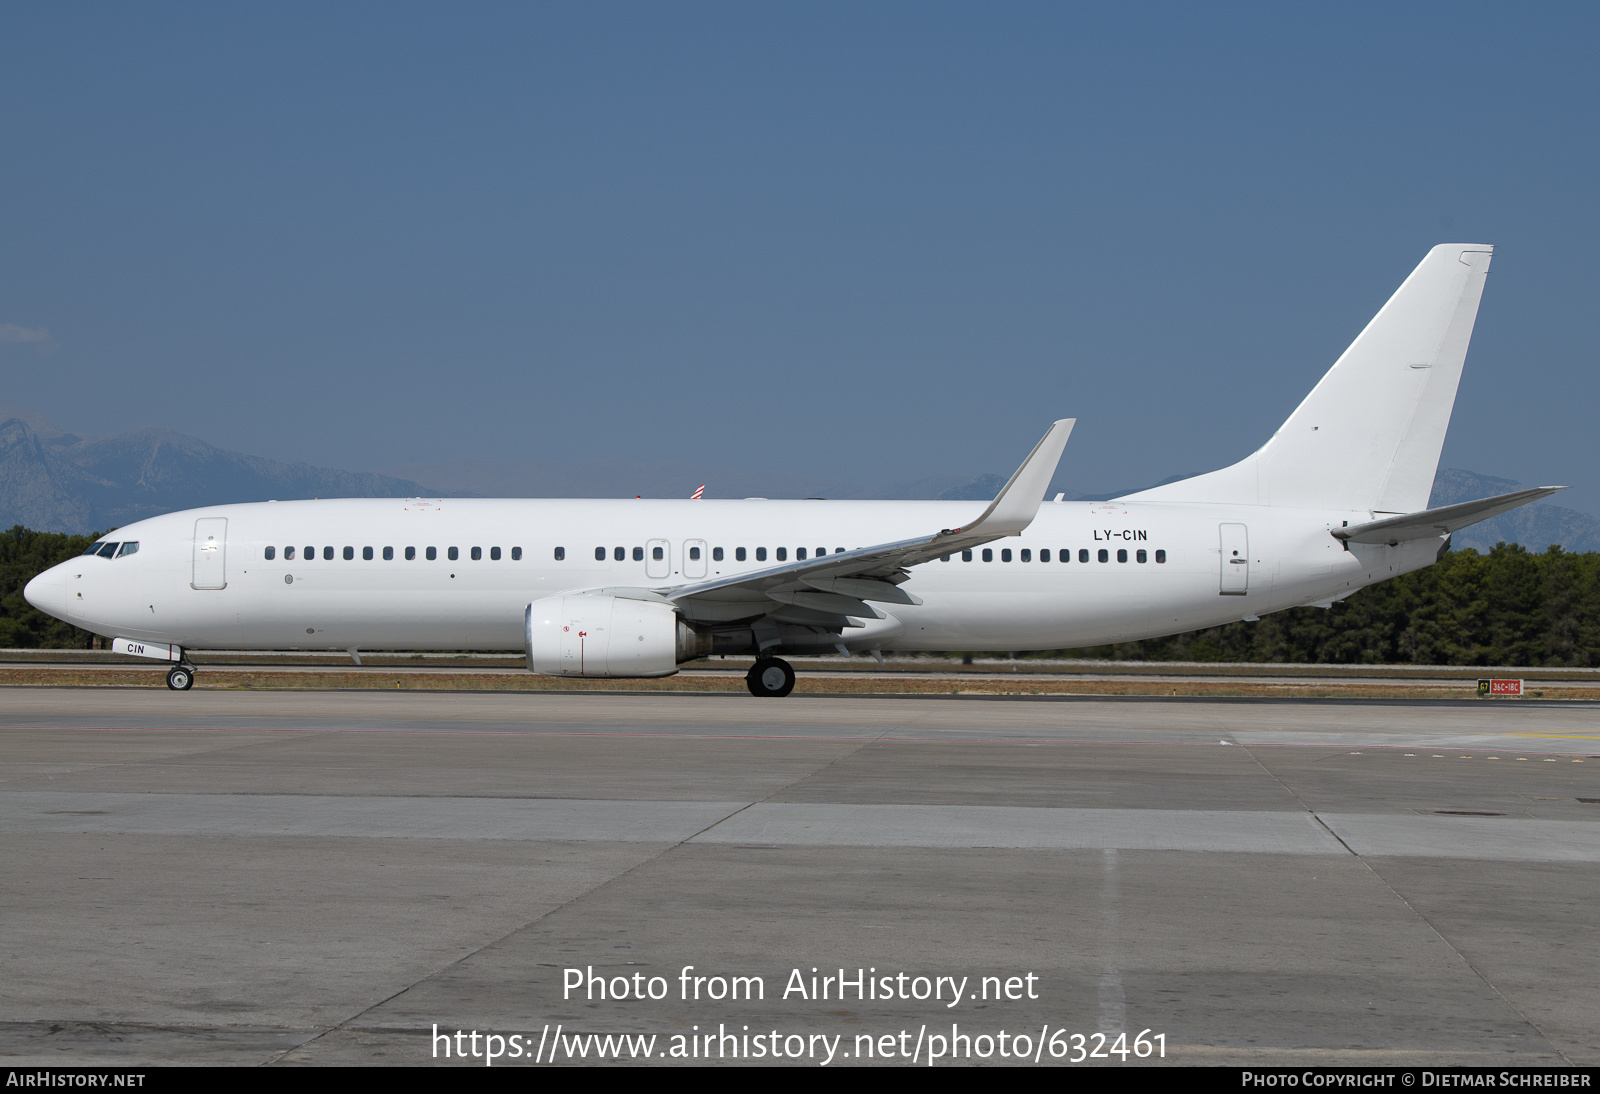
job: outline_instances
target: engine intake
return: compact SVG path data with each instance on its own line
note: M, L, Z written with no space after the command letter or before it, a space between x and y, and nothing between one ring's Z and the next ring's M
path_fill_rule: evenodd
M545 598L529 604L525 617L525 637L528 669L542 675L596 677L654 677L675 674L678 664L711 653L712 634L681 619L671 607L662 603L600 595L574 595Z

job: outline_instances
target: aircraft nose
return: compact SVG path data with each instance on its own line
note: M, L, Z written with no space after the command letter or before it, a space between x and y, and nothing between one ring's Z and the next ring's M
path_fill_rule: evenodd
M62 618L65 613L65 592L64 575L60 566L55 566L41 573L28 582L23 591L24 599L36 609L57 618Z

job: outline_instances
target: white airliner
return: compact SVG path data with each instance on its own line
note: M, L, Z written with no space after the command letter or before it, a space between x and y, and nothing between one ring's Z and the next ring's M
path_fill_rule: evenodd
M114 641L114 649L172 662L167 684L178 691L193 685L187 648L392 650L524 648L533 673L594 677L661 677L708 653L755 654L747 686L758 697L789 694L795 673L777 654L898 650L1028 650L1079 647L1172 634L1307 605L1327 607L1362 587L1429 565L1443 555L1453 531L1560 490L1549 486L1432 510L1426 508L1493 249L1485 245L1435 246L1271 439L1250 457L1220 470L1101 503L1042 501L1074 422L1057 420L992 503L741 500L316 500L215 506L137 521L29 582L24 595L35 608Z

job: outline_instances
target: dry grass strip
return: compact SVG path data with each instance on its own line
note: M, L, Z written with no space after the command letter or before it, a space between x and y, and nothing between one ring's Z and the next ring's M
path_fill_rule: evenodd
M1468 683L1452 686L1394 686L1381 683L1334 685L1243 683L1220 680L1169 681L1115 680L974 680L953 676L939 679L849 678L800 675L795 694L830 695L1057 695L1263 697L1288 698L1474 698L1476 688ZM523 672L386 674L380 669L368 672L272 671L202 671L197 673L195 687L210 690L336 690L684 692L739 694L745 691L742 677L689 675L639 680L609 680L542 677ZM92 670L14 668L0 670L0 686L131 687L164 688L164 674L160 669ZM1531 697L1600 701L1599 686L1592 688L1529 689Z

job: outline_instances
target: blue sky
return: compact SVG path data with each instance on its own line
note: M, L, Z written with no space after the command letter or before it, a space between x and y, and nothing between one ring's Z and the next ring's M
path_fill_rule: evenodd
M1599 404L1597 8L1592 5L535 4L388 5L10 5L1 10L0 401L94 434L162 423L241 451L356 470L451 459L688 459L715 465L809 470L853 482L1010 470L1055 416L1080 417L1058 481L1094 493L1230 463L1263 441L1433 243L1493 242L1498 248L1443 463L1533 483L1571 482L1568 505L1600 510L1594 407Z

